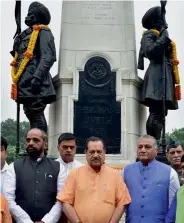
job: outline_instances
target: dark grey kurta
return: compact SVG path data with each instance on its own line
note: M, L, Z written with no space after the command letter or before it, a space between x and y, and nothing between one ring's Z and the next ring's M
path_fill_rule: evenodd
M175 97L175 91L174 78L172 62L172 53L170 43L171 40L166 36L160 36L148 29L144 34L141 41L141 45L139 61L138 68L140 69L144 69L143 61L140 60L144 57L150 60L149 66L145 74L141 94L141 103L149 107L157 101L162 101L163 87L162 74L163 76L162 67L163 55L164 49L166 49L165 54L165 59L166 81L166 103L167 109L173 110L178 109L178 104Z

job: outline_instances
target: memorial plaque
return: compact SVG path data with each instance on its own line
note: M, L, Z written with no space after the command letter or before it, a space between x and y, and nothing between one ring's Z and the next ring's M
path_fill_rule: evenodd
M82 19L90 21L95 21L95 20L99 21L100 20L104 21L111 20L115 20L116 18L116 16L111 13L113 13L113 9L116 8L116 3L114 2L89 2L91 1L87 2L87 1L82 4L84 4L83 7L84 10L83 11Z
M86 139L91 136L96 136L101 138L104 140L107 147L107 154L120 154L121 124L121 103L116 101L116 73L111 71L109 63L104 59L100 57L93 57L86 63L84 71L79 73L79 96L78 101L74 103L74 133L77 139L77 144L78 146L77 153L84 153Z
M124 2L116 1L66 1L63 3L69 7L64 8L66 9L61 13L63 14L62 18L64 23L81 24L92 24L105 25L103 24L109 25L113 24L114 25L121 24L125 24L125 20L124 13L122 13L124 8Z

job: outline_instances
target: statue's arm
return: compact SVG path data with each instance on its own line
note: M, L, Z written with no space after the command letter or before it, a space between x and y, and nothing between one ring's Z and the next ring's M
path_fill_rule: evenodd
M142 40L142 49L145 56L147 58L151 60L153 60L157 59L162 56L165 49L167 49L170 44L171 41L168 36L167 32L163 33L163 35L158 38L155 33L150 32L150 33L145 34Z
M38 41L39 41L38 44L39 50L38 48L40 60L38 65L36 71L33 76L41 81L45 80L44 79L44 76L47 75L54 62L56 61L56 52L55 47L54 38L52 34L49 30L46 30L42 29L39 34Z

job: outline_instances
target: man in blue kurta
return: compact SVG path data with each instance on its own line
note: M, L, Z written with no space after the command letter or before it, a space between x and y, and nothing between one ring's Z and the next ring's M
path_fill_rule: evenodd
M157 146L157 142L155 138L148 135L146 135L141 137L138 141L137 146L137 156L140 161L129 165L127 165L121 173L128 188L132 201L127 207L126 219L126 223L164 223L167 212L176 192L180 186L178 176L175 170L171 167L155 160L158 151Z

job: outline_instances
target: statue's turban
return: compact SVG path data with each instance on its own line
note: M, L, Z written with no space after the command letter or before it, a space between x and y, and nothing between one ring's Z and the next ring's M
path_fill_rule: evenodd
M42 24L47 25L50 23L51 18L50 13L47 7L46 7L42 4L38 2L34 2L30 4L28 12L29 11L31 13L33 13L36 17L38 22Z
M158 19L160 19L161 12L161 8L160 6L156 6L151 8L145 13L145 14L142 19L142 26L147 29L153 28L152 26L151 28L153 21L156 21Z

